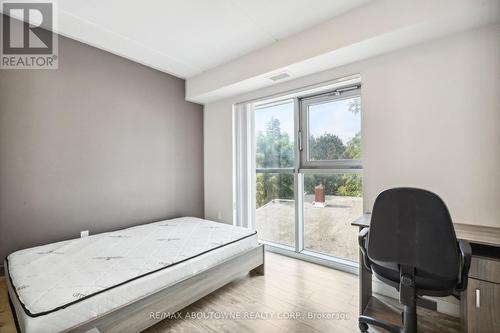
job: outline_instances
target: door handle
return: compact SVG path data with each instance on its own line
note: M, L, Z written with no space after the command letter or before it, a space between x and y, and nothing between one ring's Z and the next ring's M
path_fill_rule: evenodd
M476 308L480 308L480 289L475 289L475 304Z

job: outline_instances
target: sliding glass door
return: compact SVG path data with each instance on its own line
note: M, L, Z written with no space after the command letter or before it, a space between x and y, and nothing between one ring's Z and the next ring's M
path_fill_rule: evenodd
M294 100L289 100L278 103L261 105L255 108L254 126L255 130L255 162L256 168L255 183L256 193L255 200L256 207L255 224L261 239L270 242L291 247L295 247L295 211L294 170L295 157L294 134Z
M361 134L361 107L359 93L359 89L354 87L341 92L337 92L301 99L300 116L300 128L304 142L301 152L301 170L304 174L303 220L304 228L304 249L323 254L356 262L358 257L357 240L357 230L349 224L362 214Z
M357 262L357 229L350 226L350 222L362 214L361 116L360 90L358 85L348 86L319 95L260 104L253 107L255 175L255 225L261 240L270 244L287 248L299 253Z

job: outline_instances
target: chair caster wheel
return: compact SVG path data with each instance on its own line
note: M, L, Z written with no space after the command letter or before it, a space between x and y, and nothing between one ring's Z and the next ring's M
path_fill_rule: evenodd
M359 330L364 333L368 332L368 324L360 322L359 325Z

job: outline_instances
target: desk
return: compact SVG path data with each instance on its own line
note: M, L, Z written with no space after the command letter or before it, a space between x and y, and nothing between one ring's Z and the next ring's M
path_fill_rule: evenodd
M455 232L458 239L468 240L471 244L473 257L469 274L469 283L468 290L462 293L461 298L461 317L464 327L468 327L468 331L473 332L492 332L496 330L500 330L500 326L497 317L500 313L500 281L495 279L500 277L500 228L489 227L458 223L454 223ZM363 256L360 250L359 255L359 310L360 314L364 313L372 297L372 273L364 267L362 262ZM482 288L489 290L489 296L485 301L491 303L490 308L486 303L482 309L474 304L477 291L482 282ZM371 214L365 214L351 223L352 226L359 227L360 230L366 227L370 227ZM489 328L493 328L495 330L488 330Z

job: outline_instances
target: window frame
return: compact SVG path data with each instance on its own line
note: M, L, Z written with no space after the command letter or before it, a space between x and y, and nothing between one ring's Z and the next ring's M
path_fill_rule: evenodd
M299 149L304 141L302 114L302 105L304 101L313 100L326 96L334 96L338 99L359 96L362 105L361 84L361 77L358 73L350 76L255 99L243 101L233 104L233 147L235 154L233 160L234 179L233 188L233 208L234 224L249 227L255 230L256 224L256 174L268 172L290 174L294 174L295 220L295 243L293 247L265 240L258 241L266 245L268 250L299 258L353 273L358 271L359 263L324 253L311 251L304 247L304 176L309 173L335 174L344 173L353 173L364 174L361 160L315 161L324 163L309 163L303 164L303 151ZM294 101L294 133L295 159L294 168L257 169L255 163L255 153L256 149L254 119L256 109L283 103L290 100ZM363 113L361 113L360 131L362 132L362 125Z
M298 135L299 139L298 144L298 148L300 152L300 169L362 169L362 159L317 160L310 160L309 155L310 146L309 137L309 106L319 104L338 101L358 97L361 99L361 92L360 85L355 85L339 88L333 91L321 94L298 98L299 104L299 118ZM361 122L360 124L360 132L362 131Z

